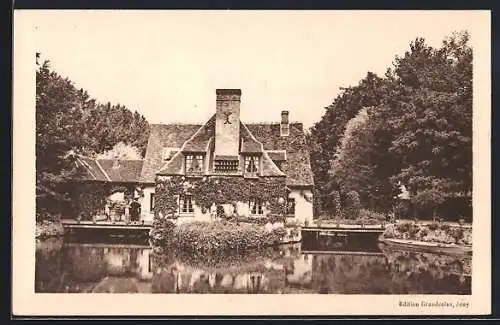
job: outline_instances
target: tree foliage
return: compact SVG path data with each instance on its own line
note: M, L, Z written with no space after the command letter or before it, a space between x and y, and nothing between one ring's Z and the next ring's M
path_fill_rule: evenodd
M141 154L135 146L129 145L123 142L119 142L113 146L113 148L102 153L96 156L100 159L111 159L118 158L121 160L137 160L142 158Z
M63 77L50 69L49 60L39 64L36 73L36 183L37 213L41 214L52 213L60 211L61 205L67 198L66 192L61 187L74 172L74 164L68 156L69 151L93 156L113 148L116 143L121 142L134 146L144 153L147 141L149 127L145 118L136 112L132 112L123 105L99 104L82 89L77 89L69 79Z
M401 184L405 185L410 194L411 201L417 208L434 210L440 208L447 200L459 198L470 202L472 186L472 50L470 46L468 32L456 33L445 39L439 48L429 47L421 37L410 43L410 49L402 56L397 56L383 79L370 73L356 86L343 91L327 109L322 119L311 129L312 165L316 183L322 193L323 202L332 202L328 199L333 189L340 189L344 196L349 191L359 191L363 205L389 210ZM328 203L323 205L323 209L331 209Z

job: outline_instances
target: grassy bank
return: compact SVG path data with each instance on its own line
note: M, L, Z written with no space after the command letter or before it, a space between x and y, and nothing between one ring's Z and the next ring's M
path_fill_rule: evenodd
M64 231L63 227L61 223L57 221L53 221L43 220L45 221L40 221L36 222L35 237L41 239L45 238L62 236L64 235Z
M389 225L381 237L386 238L403 239L410 240L414 240L433 243L464 245L472 245L472 231L471 227L463 226L451 226L450 224L433 222L429 223L400 222L400 223Z

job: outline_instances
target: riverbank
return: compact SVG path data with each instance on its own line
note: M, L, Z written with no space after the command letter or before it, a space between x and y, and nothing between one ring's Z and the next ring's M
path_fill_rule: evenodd
M439 253L464 254L470 254L472 251L472 227L469 225L451 225L447 223L427 222L420 223L410 222L399 222L399 223L388 225L386 229L379 239L386 244L410 249L414 249Z
M37 222L36 225L35 234L35 238L42 239L46 238L63 236L64 234L64 229L61 223L59 222L44 220L45 221Z

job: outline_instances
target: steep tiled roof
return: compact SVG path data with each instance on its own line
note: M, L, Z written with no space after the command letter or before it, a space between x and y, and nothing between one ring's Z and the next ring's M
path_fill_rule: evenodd
M262 150L272 150L277 152L265 152L262 157L263 167L263 176L278 176L286 174L286 181L288 186L313 186L313 179L307 145L302 123L290 123L290 134L284 137L280 136L280 123L263 123L241 124L240 131L242 152L262 152ZM183 147L183 151L192 151L205 152L208 148L209 152L213 150L213 140L215 123L213 117L204 125L182 124L152 125L149 138L148 145L141 173L141 181L153 183L157 172L164 174L174 175L183 174L184 153L179 152L172 156L169 161L163 161L162 156L162 147ZM210 155L209 159L210 165L214 158Z
M142 169L143 161L141 160L120 160L117 168L113 168L114 160L108 159L101 159L97 161L112 182L138 182L140 179L140 174Z
M286 176L286 174L281 171L272 160L266 152L264 152L262 156L262 171L261 175L264 176Z
M75 178L76 180L101 181L108 181L107 177L102 169L94 158L87 157L78 155L75 160L75 164L77 168L77 174Z
M310 164L310 158L302 123L290 123L290 134L284 137L280 136L280 123L268 123L246 124L248 128L258 141L262 142L265 150L286 150L286 162L281 163L281 168L287 176L287 185L292 186L310 186L314 185L312 172Z
M120 160L117 168L113 168L114 160L110 159L96 159L89 157L81 156L77 156L75 163L77 166L77 171L78 173L76 179L79 180L109 182L138 182L139 180L143 162L142 160Z
M185 157L183 153L180 151L177 153L167 162L160 168L157 170L155 174L168 175L182 175L184 174L183 165Z
M150 131L146 153L141 173L141 182L154 183L155 179L155 173L167 163L162 158L162 147L177 147L179 148L203 125L199 124L154 124L150 126Z
M208 121L193 134L191 138L184 143L183 151L198 152L207 152L207 147L211 138L215 136L215 113Z
M286 150L274 150L272 151L266 151L269 156L273 161L278 162L286 161Z
M240 124L240 151L244 153L261 153L263 150L262 142L261 144L251 133L248 129L245 124L241 123Z

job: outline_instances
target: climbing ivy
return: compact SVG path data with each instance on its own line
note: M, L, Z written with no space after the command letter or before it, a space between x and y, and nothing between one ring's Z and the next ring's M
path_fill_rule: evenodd
M288 195L284 178L272 177L264 177L257 179L250 179L239 177L206 177L194 179L189 179L179 176L172 177L160 177L156 179L155 200L155 216L159 216L160 212L164 217L173 217L178 211L177 195L184 194L192 195L193 199L197 205L204 209L209 209L212 204L233 204L237 202L247 202L253 199L260 199L266 206L271 215L283 215L285 212L286 199Z

